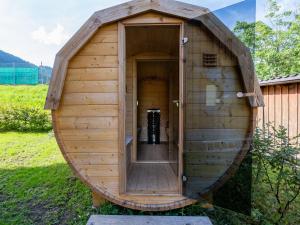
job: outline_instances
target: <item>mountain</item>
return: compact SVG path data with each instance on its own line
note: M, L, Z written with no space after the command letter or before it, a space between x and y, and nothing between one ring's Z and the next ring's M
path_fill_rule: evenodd
M1 50L0 51L0 67L14 67L12 66L19 67L34 67L37 66L33 64L20 58L9 53L5 52Z

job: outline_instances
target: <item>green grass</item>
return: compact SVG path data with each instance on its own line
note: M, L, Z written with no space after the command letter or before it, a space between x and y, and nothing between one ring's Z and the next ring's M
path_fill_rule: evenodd
M48 85L34 85L36 86L22 85L15 86L7 85L0 85L0 102L3 107L3 105L28 106L36 106L42 108L43 108L48 88Z
M99 209L93 209L91 206L91 195L90 190L77 179L73 175L69 167L64 160L58 148L52 133L30 133L4 132L0 134L0 225L21 224L86 224L88 217L92 214L124 214L128 215L135 214L168 215L208 215L215 224L252 224L251 220L245 216L221 209L217 207L213 210L204 209L197 205L187 207L183 209L160 213L147 213L131 210L107 203Z

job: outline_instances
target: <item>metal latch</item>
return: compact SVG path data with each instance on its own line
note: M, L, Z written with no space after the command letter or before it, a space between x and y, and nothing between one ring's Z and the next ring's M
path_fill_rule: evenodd
M237 95L238 98L249 97L255 96L255 93L254 92L250 93L248 93L238 92Z
M187 181L187 178L184 174L182 177L182 181L185 182Z

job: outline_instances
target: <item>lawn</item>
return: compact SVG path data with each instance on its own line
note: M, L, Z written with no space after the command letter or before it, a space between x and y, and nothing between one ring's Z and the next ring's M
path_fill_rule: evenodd
M103 214L142 214L142 212L127 209L108 203L99 209L93 209L91 205L91 195L90 190L74 177L71 171L61 155L52 133L32 133L10 132L2 132L0 135L0 225L17 224L85 224L89 216L94 213ZM213 210L203 209L198 204L181 209L162 213L151 213L149 214L178 215L208 215L215 224L249 224L251 220L248 217L225 210L217 207Z
M0 100L1 106L5 105L26 106L36 106L42 108L44 104L48 88L48 85L38 85L34 86L22 85L15 86L5 85L0 85Z

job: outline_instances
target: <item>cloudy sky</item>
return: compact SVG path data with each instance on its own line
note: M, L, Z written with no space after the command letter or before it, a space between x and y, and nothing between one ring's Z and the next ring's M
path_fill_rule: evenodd
M42 61L44 65L52 66L55 54L72 35L88 18L93 12L108 7L128 1L126 0L34 0L0 0L0 25L1 29L0 36L0 49L20 57L35 64L39 65ZM181 0L181 1L206 7L213 11L221 18L226 25L232 28L237 20L242 20L253 21L255 18L255 0L213 0ZM264 16L266 8L266 0L258 0L256 7L256 20L265 20ZM299 0L278 0L281 5L286 9L294 7Z

